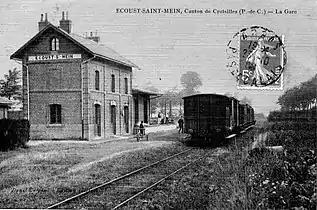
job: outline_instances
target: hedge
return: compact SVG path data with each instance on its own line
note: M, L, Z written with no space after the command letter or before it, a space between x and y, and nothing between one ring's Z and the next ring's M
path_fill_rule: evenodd
M19 120L9 119L1 119L0 122L0 150L4 151L6 150L13 149L19 147L26 147L26 142L28 142L29 141L30 125L29 121L24 119Z
M302 111L304 110L298 111L273 111L269 113L268 120L269 122L284 121L299 121L303 122L308 121L316 121L316 107L310 110Z

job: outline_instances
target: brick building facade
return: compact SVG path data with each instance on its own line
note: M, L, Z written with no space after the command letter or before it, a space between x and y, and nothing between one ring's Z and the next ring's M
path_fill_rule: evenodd
M84 37L71 33L71 21L63 14L59 28L53 25L42 15L39 24L39 32L9 58L21 61L23 69L23 111L25 118L29 119L31 126L30 135L32 139L82 139L89 140L98 139L113 135L130 135L134 124L132 88L132 68L138 68L137 66L107 47L99 43L99 37L94 36Z

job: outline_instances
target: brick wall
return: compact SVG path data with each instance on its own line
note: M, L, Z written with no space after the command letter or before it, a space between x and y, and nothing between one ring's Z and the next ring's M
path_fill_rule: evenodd
M85 137L88 139L98 139L114 135L114 129L115 131L115 135L124 135L132 133L132 113L131 90L131 69L118 65L112 64L114 63L95 59L88 62L84 67L84 111ZM101 108L101 136L96 135L95 128L96 127L95 120L95 104L99 104ZM128 105L129 109L128 132L126 132L126 125L124 122L124 105ZM115 123L111 123L111 103L115 102ZM96 91L95 84L96 71L98 71L100 80L99 83L100 89ZM112 92L111 85L111 75L115 74L115 92ZM125 94L125 89L124 78L128 78L128 82L129 86L128 90L128 94Z
M87 107L88 111L87 110L89 117L89 139L94 139L103 138L105 135L105 105L104 107L105 99L105 80L104 82L105 71L104 66L102 62L101 62L92 61L87 64L88 76L88 89L89 93L88 98L89 102ZM101 135L99 136L96 129L96 123L95 106L99 104L101 111L100 115L101 121ZM96 90L96 71L100 72L99 73L99 90Z
M24 64L29 67L23 67L23 112L26 117L29 109L29 117L31 125L31 139L79 139L81 138L89 140L103 138L114 134L114 128L111 122L110 114L111 102L115 101L116 107L116 124L115 122L116 135L124 135L132 133L132 129L133 125L132 120L133 113L132 106L132 69L113 62L97 59L88 60L88 55L72 42L68 40L62 35L53 30L49 30L42 35L40 39L34 41L29 47L24 54ZM31 55L46 54L56 54L64 53L81 54L83 59L39 61L27 61L27 57ZM50 124L50 113L49 104L61 104L62 120L62 124ZM96 123L95 106L100 106L101 125L101 135L96 133ZM60 50L58 52L50 51L50 40L54 37L58 37ZM126 125L124 122L124 108L127 104L129 108L128 132L126 132ZM114 92L111 91L111 75L114 74L116 87ZM96 90L95 84L96 72L99 71L99 90ZM125 93L125 83L124 78L128 78L128 94Z
M82 59L88 58L78 46L52 30L44 33L40 39L33 41L25 52L23 62L23 112L26 117L29 109L29 118L31 126L30 133L31 139L82 139L81 93L81 59L66 60L60 61L55 60L45 61L27 61L28 56L32 55L66 53L82 54ZM50 113L49 104L57 104L61 105L61 124L50 124ZM59 39L60 50L58 52L50 51L50 41L53 36ZM29 87L28 85L29 78Z
M105 64L106 71L105 78L106 85L105 85L107 97L106 95L106 102L105 106L106 116L110 116L105 120L106 128L106 133L109 135L113 134L114 126L111 122L111 107L110 105L111 101L115 101L116 105L116 135L124 135L132 133L133 124L132 117L133 116L132 109L132 85L131 81L132 75L132 69L111 63L110 61ZM129 115L128 125L129 129L127 134L124 121L124 104L128 105L129 109L128 113ZM112 81L111 74L115 75L115 92L112 92L111 85L111 79ZM125 94L125 85L124 78L128 78L128 94Z
M62 138L70 139L74 138L78 139L81 138L81 91L67 92L30 92L30 118L29 118L31 126L30 134L32 139L36 139L43 138L41 139ZM49 105L52 104L61 104L61 119L62 123L59 125L50 124L50 112ZM58 132L54 131L58 130Z

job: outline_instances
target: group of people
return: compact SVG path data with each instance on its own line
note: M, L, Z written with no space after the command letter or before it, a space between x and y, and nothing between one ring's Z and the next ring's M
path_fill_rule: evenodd
M165 117L165 119L161 113L159 113L158 116L158 124L168 124L168 116ZM178 126L179 130L178 133L182 133L181 132L183 133L184 131L183 126L184 128L184 120L182 115L178 121Z
M169 119L167 114L164 118L163 114L159 113L158 116L158 124L168 124L169 123Z
M180 133L184 133L184 127L183 129L184 125L184 120L182 115L178 121L178 125L179 131L178 130L179 135ZM145 133L145 130L144 125L142 120L139 126L141 136L142 135L146 134Z

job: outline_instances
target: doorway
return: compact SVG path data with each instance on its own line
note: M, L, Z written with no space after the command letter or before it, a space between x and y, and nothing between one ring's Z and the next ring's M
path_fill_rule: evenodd
M95 104L95 135L97 136L101 136L101 108L99 104Z
M116 136L116 106L111 106L111 123L114 136L115 134Z
M126 106L124 108L124 117L125 129L126 133L129 133L129 108L130 107Z

